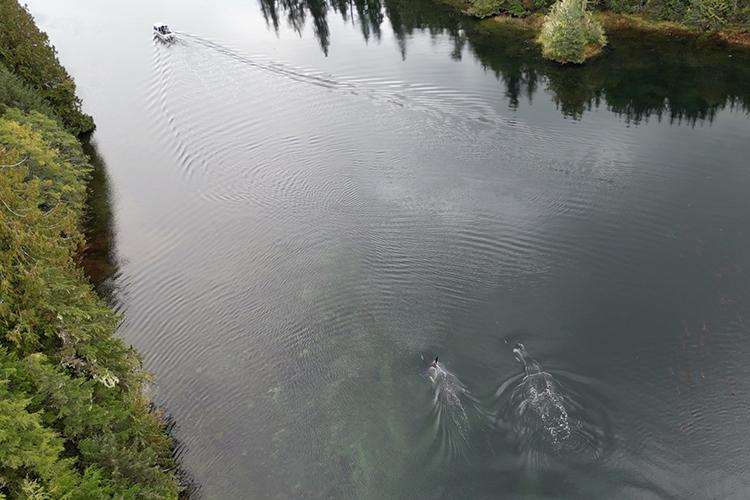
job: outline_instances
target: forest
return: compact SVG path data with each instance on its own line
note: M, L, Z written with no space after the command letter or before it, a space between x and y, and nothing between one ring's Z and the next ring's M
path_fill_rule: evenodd
M152 406L144 392L150 377L141 367L140 355L115 335L120 319L96 293L77 261L78 254L84 243L85 203L91 166L80 137L94 128L93 118L83 113L72 78L60 64L47 36L38 29L28 11L14 0L0 0L0 498L176 498L181 490L164 415Z
M707 30L716 30L734 26L747 30L750 19L750 1L746 0L598 0L589 2L592 9L624 14L636 14L650 19L677 22L685 25ZM545 12L556 2L552 0L469 0L467 12L478 17L486 17L501 14L509 14L518 18L537 12Z

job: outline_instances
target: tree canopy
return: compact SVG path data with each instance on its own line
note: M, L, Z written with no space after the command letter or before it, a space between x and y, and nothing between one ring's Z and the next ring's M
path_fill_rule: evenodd
M95 293L73 258L82 240L79 226L90 168L78 141L53 120L37 112L27 113L8 107L0 118L0 245L0 447L0 492L17 498L34 492L60 499L86 489L96 493L95 498L106 497L109 490L125 497L171 498L177 495L178 486L173 474L162 471L174 469L169 442L159 415L151 411L142 391L148 376L141 370L139 355L113 335L119 319Z
M73 80L59 61L54 47L50 44L47 35L37 27L29 11L15 0L0 0L0 62L37 91L39 95L54 111L69 131L76 135L93 130L94 126L93 119L81 111L81 102L75 92L76 88Z

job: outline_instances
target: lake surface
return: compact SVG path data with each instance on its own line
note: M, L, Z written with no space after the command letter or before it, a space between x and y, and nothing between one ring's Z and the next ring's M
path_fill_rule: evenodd
M139 349L156 377L153 396L174 417L182 464L195 480L195 498L645 498L746 498L750 489L750 167L750 55L738 49L712 49L677 37L613 33L605 56L579 69L543 63L529 35L456 17L425 1L287 2L225 1L118 2L30 0L30 10L50 36L98 126L93 138L100 166L92 197L90 273L125 319L119 334ZM178 43L168 46L152 40L151 24L161 18L179 31Z

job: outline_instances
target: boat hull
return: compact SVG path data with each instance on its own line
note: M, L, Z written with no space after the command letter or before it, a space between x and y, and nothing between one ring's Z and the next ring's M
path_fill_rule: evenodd
M158 32L159 31L155 31L154 36L161 41L165 43L170 43L175 41L175 36L171 33L166 35Z

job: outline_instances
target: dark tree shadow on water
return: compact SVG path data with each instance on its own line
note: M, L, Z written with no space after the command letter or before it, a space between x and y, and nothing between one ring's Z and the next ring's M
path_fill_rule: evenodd
M328 56L331 41L328 15L332 13L357 26L365 40L382 39L384 23L388 23L404 60L407 56L409 38L416 33L425 33L434 38L443 37L452 45L451 57L457 60L470 53L503 84L509 107L515 109L544 89L565 117L582 120L586 111L604 106L633 125L653 119L692 126L712 123L718 112L726 108L750 114L750 50L726 46L714 40L628 30L617 30L608 32L609 45L602 56L579 67L560 66L543 60L532 32L490 21L478 21L461 15L430 0L258 0L268 26L277 31L283 21L300 35L309 21L323 51Z
M82 141L84 151L89 158L89 162L93 168L88 186L83 228L86 243L79 251L78 260L100 296L111 302L112 298L113 286L112 278L116 275L118 268L114 251L115 245L113 216L109 180L104 162L89 139Z
M118 264L115 254L115 232L110 183L105 162L98 152L90 137L84 137L81 143L92 167L91 176L88 183L86 206L83 222L83 230L85 237L85 243L78 253L77 259L86 274L99 295L112 304L115 300ZM171 439L172 454L177 464L175 474L183 489L180 493L180 499L201 499L201 486L193 477L189 470L182 466L181 457L187 450L184 444L176 436L177 421L165 409L152 403L149 410L162 416L165 428Z

